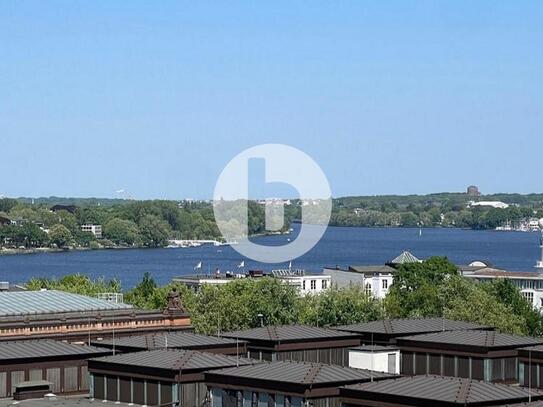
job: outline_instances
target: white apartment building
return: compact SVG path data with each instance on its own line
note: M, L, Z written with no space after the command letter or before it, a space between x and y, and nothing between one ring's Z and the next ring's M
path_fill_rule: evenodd
M332 279L331 275L319 274L312 274L314 273L307 274L301 270L290 270L276 270L272 271L272 275L290 285L297 287L301 295L314 294L322 292L330 288Z
M316 294L331 288L332 277L328 275L312 273L307 273L303 270L296 270L286 269L284 270L273 270L269 276L276 278L287 284L291 285L297 288L301 295ZM229 283L237 279L254 278L261 278L265 275L261 273L254 274L250 272L248 274L227 272L225 273L217 272L213 274L180 276L172 279L173 283L182 283L196 290L205 284L220 285Z
M543 272L539 270L535 272L518 272L510 271L494 268L480 261L476 261L466 266L460 266L459 268L463 276L467 278L482 282L500 278L508 280L519 289L521 293L536 310L543 311Z
M102 225L86 224L81 226L81 230L84 232L92 233L96 238L102 238Z
M359 285L364 287L365 292L375 298L382 299L388 294L388 291L393 282L393 275L396 270L392 267L386 265L378 266L350 266L344 269L340 268L333 268L327 267L323 269L323 274L330 276L333 284L341 288L347 287L350 285Z
M396 271L395 266L400 264L421 262L422 261L406 250L398 256L384 265L356 266L349 266L348 268L334 267L325 267L322 273L331 276L333 284L339 287L347 287L351 284L363 286L366 293L378 299L384 298L387 294L393 282L394 274Z

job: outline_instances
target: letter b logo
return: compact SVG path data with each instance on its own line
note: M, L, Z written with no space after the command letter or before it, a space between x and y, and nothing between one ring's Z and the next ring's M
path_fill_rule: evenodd
M315 246L325 232L331 213L331 192L326 176L316 162L306 154L299 150L289 146L280 144L263 144L245 150L232 159L222 171L215 186L214 197L214 213L217 224L224 238L228 241L237 240L239 244L232 247L241 254L256 261L270 263L279 263L292 260L302 255ZM248 237L250 233L249 224L249 162L253 159L260 159L264 161L265 182L287 184L298 191L301 209L301 229L296 239L286 245L278 246L264 246L249 241ZM266 231L279 231L284 225L284 207L281 201L269 200L264 203Z

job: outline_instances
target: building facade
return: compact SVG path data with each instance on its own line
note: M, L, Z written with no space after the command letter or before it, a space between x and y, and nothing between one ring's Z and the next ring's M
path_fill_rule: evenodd
M401 351L401 375L435 375L466 378L491 382L498 382L517 383L519 369L518 350L524 347L543 344L543 338L536 338L498 333L494 331L452 331L427 334L398 338L396 342Z
M97 239L101 239L102 237L102 226L100 225L89 224L85 224L81 226L82 233L83 232L85 232L93 234Z
M75 342L88 342L92 339L109 338L114 335L121 336L160 331L171 331L192 329L190 322L190 315L181 309L172 309L149 311L136 309L129 305L65 292L51 290L49 291L16 291L0 292L0 340L37 339L60 339Z
M87 366L87 359L107 355L112 353L107 349L72 344L50 340L31 340L33 341L0 342L0 399L13 396L16 386L24 382L45 380L51 384L50 390L56 394L68 394L87 393L89 389Z
M284 325L282 326L269 326L241 331L223 333L224 337L243 340L247 342L248 356L254 359L269 361L280 361L291 360L320 363L329 363L348 367L349 348L359 346L361 342L358 335L346 332L342 332L331 329L300 325Z
M129 353L89 360L90 386L90 397L94 399L112 402L150 406L157 406L180 405L186 407L201 407L209 398L207 388L203 383L205 371L255 363L255 361L231 356L175 349L163 349L158 350Z
M383 380L394 376L388 374L325 364L288 361L278 361L269 363L257 364L206 372L205 377L205 382L210 392L211 398L209 403L211 407L261 406L265 407L301 407L310 405L316 407L339 407L339 388L344 385Z

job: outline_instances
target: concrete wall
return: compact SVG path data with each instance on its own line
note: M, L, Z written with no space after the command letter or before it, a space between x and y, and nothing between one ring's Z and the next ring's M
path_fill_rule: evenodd
M323 274L331 276L333 286L334 284L341 288L343 287L347 287L351 284L364 286L364 275L360 273L349 272L344 270L341 270L325 268L323 270Z
M349 367L361 369L366 369L381 372L395 373L400 374L400 354L399 350L394 350L383 352L382 351L376 352L360 351L352 348L349 352ZM395 354L395 365L393 371L389 371L389 354Z

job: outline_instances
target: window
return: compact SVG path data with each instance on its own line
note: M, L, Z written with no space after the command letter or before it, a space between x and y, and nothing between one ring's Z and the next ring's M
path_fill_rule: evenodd
M366 283L365 288L365 292L367 295L371 295L372 293L372 288L370 283Z
M307 281L303 280L302 285L302 289L305 290L306 288L306 282Z
M522 294L525 298L530 304L533 304L534 294L533 292L522 292Z
M310 282L310 286L311 290L315 290L316 288L316 280L311 280Z
M388 280L384 279L383 281L382 279L382 288L385 290L389 289L388 288Z
M325 289L327 289L327 285L328 281L326 280L322 280L322 287L323 291Z

